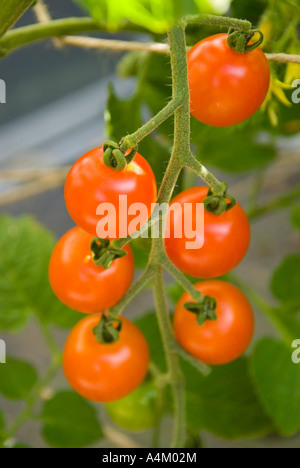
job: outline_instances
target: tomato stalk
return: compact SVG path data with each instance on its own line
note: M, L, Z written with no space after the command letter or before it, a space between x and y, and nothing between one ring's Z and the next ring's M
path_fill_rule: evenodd
M251 31L252 26L251 22L245 20L241 20L233 18L213 15L208 15L203 14L195 17L194 15L187 16L182 20L186 27L189 24L196 24L213 26L217 26L227 28L233 28L242 32L247 33Z
M116 317L120 316L127 305L139 294L152 279L155 273L152 265L150 263L140 277L133 284L130 288L126 295L122 298L120 302L110 310L110 314L112 317Z
M185 387L183 375L180 367L179 358L174 347L174 341L173 332L166 297L162 269L159 265L156 269L153 283L154 289L154 294L156 309L160 331L162 336L164 349L165 351L168 369L170 376L170 383L173 395L174 413L174 423L172 445L173 448L181 448L185 445L186 431L185 396Z
M136 147L140 141L151 133L172 115L173 115L175 111L181 107L183 103L182 97L177 97L179 98L174 98L157 114L144 125L134 133L123 138L120 144L120 149L125 153L128 149L132 149Z
M88 32L103 31L107 31L107 26L95 21L89 17L71 17L51 21L47 23L40 23L17 28L9 31L0 39L0 45L1 55L3 56L23 46L36 42L55 37L60 37ZM139 31L141 28L129 24L123 27L122 30ZM18 2L21 0L16 0L14 1Z
M55 342L55 341L47 325L41 322L39 322L43 336L51 354L51 362L43 377L38 381L32 389L25 402L25 405L5 433L5 439L2 445L5 446L6 441L7 441L14 436L27 420L33 418L33 411L38 402L41 400L41 393L43 389L47 387L57 372L61 365L61 353Z

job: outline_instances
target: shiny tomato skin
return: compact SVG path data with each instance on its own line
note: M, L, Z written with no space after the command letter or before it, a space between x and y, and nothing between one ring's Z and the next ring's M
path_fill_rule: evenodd
M206 279L219 277L231 271L242 261L248 250L251 237L250 225L246 214L240 205L236 204L234 208L219 216L210 213L205 210L204 215L204 241L203 248L195 249L186 249L186 243L192 240L185 237L183 228L183 235L179 238L175 238L174 233L174 217L172 213L170 219L170 237L165 239L165 244L166 252L171 261L183 272L197 278ZM202 203L206 197L208 192L208 187L200 186L202 187L194 187L183 192L176 196L172 201L171 205L178 203L182 206L186 203L191 203L193 206L193 216L195 216L197 203ZM175 208L175 215L179 211ZM182 218L182 227L184 220L184 215ZM201 237L200 232L197 236Z
M134 273L134 260L132 251L129 245L123 247L127 252L126 256L113 261L110 269L105 269L100 266L96 266L93 261L90 246L92 236L79 228L75 227L65 234L58 242L55 247L50 260L49 269L49 278L52 289L61 302L73 309L83 313L95 313L104 311L112 307L121 300L127 291L132 281Z
M260 48L245 54L237 54L227 44L228 34L218 34L207 38L201 41L192 48L188 54L188 65L191 106L191 114L201 122L211 126L224 127L235 125L244 121L257 112L267 96L270 84L270 68L266 56Z
M73 328L66 342L63 354L63 367L66 378L73 389L83 397L90 400L104 403L121 399L135 390L143 381L147 373L149 362L149 349L145 337L135 325L125 318L121 318L122 322L122 327L119 340L111 344L99 344L92 330L99 324L101 314L95 314L86 317Z
M151 204L156 202L157 188L155 177L149 164L140 154L136 154L134 159L124 170L119 172L107 167L103 162L103 148L101 147L92 150L81 157L72 167L67 177L65 185L65 202L70 215L76 224L84 230L94 236L103 237L97 234L97 225L101 218L101 215L97 214L97 209L100 204L109 203L115 207L117 224L116 235L107 236L111 238L126 237L137 230L135 226L129 227L130 223L137 215L128 215L128 220L125 219L125 232L121 233L118 222L119 218L127 216L126 210L123 209L119 210L119 195L126 195L128 207L135 203L143 203L147 209L148 215L143 216L142 222L136 227L139 228L147 222L152 212Z
M174 330L177 341L187 352L203 363L210 365L222 365L234 361L244 353L250 345L254 332L254 316L250 303L244 294L236 287L228 283L216 280L211 280L198 283L194 286L205 296L214 297L217 301L217 307L216 312L218 317L216 321L207 321L201 326L197 324L196 315L188 311L184 307L184 303L193 301L188 293L184 293L177 305L174 316Z

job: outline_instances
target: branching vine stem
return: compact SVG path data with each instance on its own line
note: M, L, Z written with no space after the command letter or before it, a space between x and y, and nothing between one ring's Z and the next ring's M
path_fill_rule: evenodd
M177 98L173 98L162 110L143 126L134 133L130 135L125 137L120 144L120 148L122 152L126 152L128 149L132 149L136 147L138 143L152 132L160 125L172 115L173 115L175 111L181 107L183 103L183 101L181 97Z
M177 448L182 448L185 442L186 432L185 396L184 379L180 367L179 360L176 349L174 346L173 330L171 325L169 312L167 304L163 278L162 267L157 266L153 282L154 290L154 295L159 327L161 332L168 368L170 375L170 382L173 396L174 412L174 423L172 447Z
M141 140L147 136L169 117L174 114L174 144L172 154L161 185L157 200L158 204L169 203L180 173L184 167L189 167L209 185L213 194L223 196L226 192L226 184L221 182L211 173L193 156L190 146L190 115L189 92L185 34L185 29L188 24L200 24L215 25L234 29L246 34L251 31L252 26L250 22L219 16L203 15L199 17L188 17L174 25L168 34L172 69L173 93L172 99L163 110L133 134L126 136L121 140L120 147L122 152L135 148ZM136 281L122 300L110 311L110 315L116 317L120 315L124 309L143 288L152 280L157 317L167 362L167 378L164 385L169 384L172 390L174 411L174 422L172 448L183 448L186 440L185 385L180 363L180 356L187 360L202 372L207 373L209 369L187 354L177 344L175 340L167 302L163 273L164 269L169 272L184 289L188 291L194 300L200 300L202 296L185 277L170 263L165 254L162 227L160 237L152 240L152 247L147 268L140 278ZM0 40L0 51L3 55L23 45L39 40L79 33L86 31L97 31L102 28L90 18L69 18L25 27L6 33ZM34 388L23 409L7 433L7 437L11 437L31 414L35 402L39 397L40 392L53 376L60 364L59 354L52 338L47 329L43 331L53 357L51 365L44 377ZM130 238L113 241L113 245L122 248L126 243L130 242ZM149 229L147 224L143 229Z
M56 38L61 38L59 44L69 46L80 47L89 49L119 51L141 51L165 54L169 54L170 50L168 45L163 43L144 43L133 41L118 40L89 37L75 36L77 34L92 32L104 32L108 30L105 24L101 24L88 17L64 18L17 28L9 31L0 38L0 56L4 56L21 47L44 40ZM200 24L217 25L227 27L234 27L243 32L248 32L250 23L246 21L242 21L230 18L216 17L209 15L198 17L187 17L185 21L190 24ZM275 54L266 54L269 61L285 63L300 63L300 56L291 54L277 53ZM122 26L122 31L139 32L148 32L142 28L130 23Z
M218 181L202 164L197 161L191 152L190 145L190 106L185 34L185 27L191 19L187 19L176 24L168 34L170 49L172 72L173 92L172 101L156 116L135 133L124 138L120 144L120 149L124 152L134 147L146 136L174 112L174 146L168 166L161 185L157 200L158 204L169 203L180 173L184 167L188 166L202 178L210 187L213 193L217 195L223 195L226 191L226 185ZM148 282L153 276L153 286L157 317L167 361L169 381L172 390L174 405L174 425L172 447L180 448L184 446L186 436L185 415L185 390L184 381L180 365L179 354L204 373L208 373L208 368L197 362L189 356L176 344L167 303L163 275L163 269L167 270L191 295L194 300L202 300L201 294L196 291L192 284L170 263L165 254L163 236L163 222L160 226L160 237L152 240L152 248L147 269L137 282L133 285L129 292L124 298L111 312L114 316L119 315L133 298ZM232 22L226 19L226 26L237 26L242 30L248 31L252 25L247 22ZM205 16L203 20L199 18L194 21L215 24L215 17Z

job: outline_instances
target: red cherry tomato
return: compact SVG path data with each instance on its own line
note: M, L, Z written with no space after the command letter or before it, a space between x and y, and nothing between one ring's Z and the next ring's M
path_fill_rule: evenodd
M270 68L265 55L261 49L257 48L251 52L243 54L237 54L227 44L228 34L219 34L207 38L195 45L188 54L188 65L191 108L191 114L202 123L218 127L225 127L238 124L249 118L260 108L268 93L270 82Z
M99 402L108 402L120 399L134 391L143 381L148 369L149 361L149 350L147 342L144 336L136 326L125 318L121 318L122 326L119 341L109 344L99 344L93 331L99 322L101 315L97 314L87 317L80 321L72 330L66 342L63 355L63 366L66 378L74 390L87 399Z
M176 338L178 342L186 351L205 364L214 365L220 365L228 363L235 360L244 353L250 344L254 333L254 318L251 306L244 294L236 287L228 283L216 280L212 280L196 284L195 287L205 296L214 297L217 301L217 321L207 321L202 325L198 325L196 319L196 315L190 312L184 308L184 303L193 301L191 297L188 293L183 294L176 307L174 318L174 329Z
M151 204L156 202L157 188L154 174L149 164L141 155L137 154L132 162L122 171L118 172L106 166L103 162L103 147L92 150L80 158L72 167L67 177L65 185L65 202L70 215L77 225L87 232L94 236L115 238L126 237L140 229L148 220L153 212ZM116 224L116 232L106 236L97 232L97 227L101 219L108 219L109 226ZM142 213L137 210L132 213L128 214L128 208L136 203L143 204L144 208ZM105 203L110 203L110 210L97 214L98 206ZM120 205L120 195L126 196L125 202ZM133 220L139 215L139 224ZM120 227L124 225L124 232Z
M245 213L241 206L238 204L230 210L219 216L213 214L205 211L204 216L204 232L199 232L191 239L186 237L184 224L185 216L181 216L182 211L184 214L184 205L188 203L192 204L193 210L192 219L195 230L196 204L202 204L208 193L208 187L194 187L183 192L174 198L170 206L174 208L174 212L171 211L170 222L170 237L165 239L165 246L167 254L170 259L179 269L185 273L195 277L204 279L218 277L227 273L236 267L246 255L250 242L251 235L249 222ZM204 243L202 247L198 249L193 249L187 248L187 243L192 242L199 239L199 246L204 235ZM182 223L182 236L178 238L175 237L175 228L178 223Z
M126 293L132 281L134 273L134 261L131 249L128 245L123 248L128 252L126 256L113 261L111 266L108 270L94 264L90 248L91 236L77 227L75 227L64 235L57 244L52 254L49 267L49 277L50 283L55 294L64 304L73 309L85 313L92 313L101 312L114 306Z

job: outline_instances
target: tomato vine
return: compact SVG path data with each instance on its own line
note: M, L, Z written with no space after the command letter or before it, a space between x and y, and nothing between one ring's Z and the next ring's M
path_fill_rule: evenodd
M159 227L159 237L152 240L148 263L141 276L129 287L133 273L133 263L130 246L131 237L118 239L112 241L92 239L92 253L86 237L84 263L89 266L91 272L108 269L122 261L124 251L131 253L127 257L127 271L123 272L124 289L107 305L101 294L109 288L113 289L115 277L103 287L100 280L90 285L92 292L97 291L91 308L87 307L85 297L81 307L70 303L65 297L63 278L65 272L60 270L59 260L55 271L50 276L53 289L63 302L77 310L97 313L110 308L103 316L88 316L71 333L70 344L64 358L66 373L72 386L81 394L94 401L108 401L128 394L141 382L148 369L148 350L146 342L134 325L130 325L125 318L123 324L136 332L144 347L140 372L130 386L123 373L122 392L114 394L114 373L112 373L105 397L92 392L87 395L82 386L82 376L76 375L78 362L73 363L77 337L84 323L92 322L87 339L97 337L89 351L89 361L87 367L85 352L77 356L81 363L81 370L88 367L93 375L93 366L100 348L103 354L122 344L118 340L122 333L122 313L135 297L151 282L153 286L156 314L165 355L166 369L161 371L154 363L150 363L149 372L159 390L163 392L169 386L172 392L174 413L172 447L181 448L185 446L188 432L186 421L186 394L183 359L193 366L201 375L208 376L212 370L195 353L186 351L187 347L179 345L178 334L183 332L180 324L175 335L169 311L164 273L168 272L186 293L180 306L180 313L188 314L200 324L203 319L216 320L216 298L202 294L200 285L195 286L171 260L166 253L161 216L154 214L150 220L141 227L140 234L145 233L156 222ZM227 184L221 181L194 156L191 147L190 97L186 39L186 29L188 25L207 25L230 29L228 45L241 55L254 47L250 42L257 32L250 22L221 16L188 16L175 22L168 32L169 45L163 44L142 44L138 50L149 50L170 55L172 71L172 97L168 104L151 119L132 133L123 137L120 142L108 141L103 144L103 165L121 174L136 155L138 145L169 118L174 115L174 142L170 159L161 183L157 199L157 204L170 203L178 179L183 169L189 169L209 186L206 210L219 217L235 205L235 201L228 192ZM70 34L98 31L107 26L88 18L71 18L51 21L10 31L0 37L0 51L3 56L24 45L47 38L61 38L62 44L76 45L88 47L89 41L84 38L64 37ZM61 355L47 326L41 322L42 333L52 355L50 366L40 381L35 384L25 402L25 406L10 427L1 433L0 444L7 446L24 422L34 416L35 405L41 398L41 393L52 379L61 364ZM285 326L281 320L280 311L270 306L256 293L231 274L231 281L249 294L256 305L264 311L288 344L292 339L292 323ZM299 188L293 189L284 196L262 205L257 202L263 179L261 173L253 189L249 217L253 219L286 205L299 196ZM300 57L293 54L271 54L268 59L283 62L298 63ZM250 326L238 351L240 355L252 337L252 312L249 305L248 316ZM144 31L142 27L126 24L124 30ZM24 0L22 4L22 11L27 9L32 3ZM102 40L89 38L97 48ZM123 45L119 44L121 50L132 50ZM258 46L263 37L259 33L260 37L254 46ZM245 227L245 237L248 245L248 231ZM6 23L3 30L8 29L11 23ZM73 264L68 271L71 279ZM102 42L103 47L110 47L107 43ZM245 246L239 257L244 256ZM138 356L138 345L134 351ZM77 199L71 195L69 200ZM96 160L99 154L95 150Z

